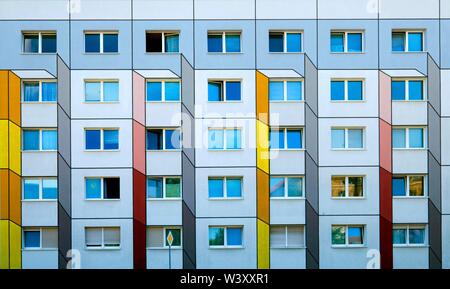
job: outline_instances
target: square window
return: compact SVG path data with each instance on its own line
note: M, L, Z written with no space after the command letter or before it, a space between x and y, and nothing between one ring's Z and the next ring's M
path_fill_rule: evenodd
M23 37L24 40L23 47L25 53L39 53L39 34L35 33L37 34L24 34Z
M168 101L179 101L180 99L180 83L178 82L170 82L166 81L165 84L165 100Z
M332 143L332 147L333 149L340 148L345 148L345 130L343 129L332 129L331 131Z
M270 130L270 136L269 134L270 142L270 149L281 149L285 148L285 138L284 136L285 130Z
M332 184L332 197L344 197L346 196L345 189L345 177L342 177L332 176L332 180L331 178Z
M165 179L166 185L166 198L180 198L181 194L181 188L180 184L181 180L180 178L167 178Z
M239 129L227 129L226 131L225 129L226 141L226 149L240 149L241 147L241 133Z
M39 150L40 148L40 131L38 130L24 130L23 133L23 150Z
M363 98L363 90L362 81L348 81L348 100L352 101L353 100L362 100Z
M227 178L226 182L227 190L227 197L241 197L242 195L242 180L238 178Z
M147 181L147 197L150 198L163 198L163 189L162 184L163 186L162 178L149 178Z
M42 53L56 53L57 44L56 39L56 34L42 34L41 38L42 44L42 49L41 47Z
M115 150L119 149L119 131L117 130L104 130L103 133L104 150Z
M86 198L89 199L99 199L102 197L101 192L101 179L99 178L88 178L85 180L86 192Z
M168 150L180 149L181 148L180 143L180 130L174 129L168 129L166 130L165 131L165 149Z
M55 102L57 99L57 83L55 82L42 82L42 101L45 102Z
M167 33L163 36L165 36L165 52L170 53L178 53L179 51L179 34L175 33Z
M212 246L224 246L225 244L224 231L225 229L224 228L214 227L210 227L209 230L209 245Z
M223 183L223 179L219 178L212 178L208 180L208 194L209 198L220 198L224 197L223 188L224 188Z
M40 180L34 179L27 179L29 180L24 180L23 190L25 191L23 193L25 201L26 200L35 200L39 199L40 184Z
M119 100L119 83L117 82L113 82L105 81L103 84L104 95L102 96L104 97L103 101L110 102L115 102Z
M23 98L25 102L38 102L39 100L39 82L24 82L23 85Z
M284 50L284 33L282 32L269 32L269 52L283 52Z
M100 53L100 34L85 34L85 52L88 53Z
M86 150L97 150L101 149L101 142L100 138L101 132L100 130L86 130L85 132L85 136Z
M397 51L404 52L405 50L405 32L393 32L392 35L392 51L396 52Z
M287 52L301 52L301 33L286 33L287 48Z
M302 82L300 81L288 81L286 82L287 88L287 100L298 101L298 100L302 100Z
M301 130L286 129L287 139L287 148L290 149L301 149L302 147L302 139Z
M42 182L42 199L57 199L58 195L57 184L57 179L43 179Z
M41 247L40 240L40 231L24 231L24 247L27 248L39 248Z
M42 133L42 150L57 150L57 131L55 130L43 130Z
M208 34L208 52L221 52L223 51L222 42L222 34Z
M208 133L208 149L223 149L224 147L224 131L222 130L215 129L213 130L209 130Z
M332 32L331 35L330 43L331 47L330 46L331 52L344 52L344 37L345 33L341 32Z
M331 100L345 100L345 82L343 81L331 81Z
M282 81L270 81L269 84L269 100L276 101L280 101L284 100L284 82Z
M391 96L392 100L405 100L405 81L392 81L391 84Z
M393 196L406 196L406 178L404 177L393 177L392 180L392 192Z
M419 80L411 80L408 82L409 86L409 100L423 100L423 81Z
M303 187L302 182L302 178L287 178L288 184L288 197L301 197L302 195L302 191Z
M208 82L208 101L223 101L223 83L221 82Z
M242 245L242 228L236 228L231 227L227 228L227 245L230 246L238 246Z
M424 147L423 138L423 129L421 128L409 128L409 147L412 148L422 148Z
M226 52L240 52L241 50L241 45L240 34L230 34L226 33L225 36L226 48Z
M239 81L227 81L226 84L226 100L229 101L240 101L241 99L241 82Z
M347 48L348 52L362 52L362 33L348 33L347 36Z
M393 148L406 148L406 130L404 129L394 128L393 130L392 128L393 138Z
M103 34L103 52L106 53L117 53L118 51L118 34L105 34L107 33Z
M348 129L348 148L363 148L363 133L362 129Z
M105 178L103 179L104 187L104 199L120 199L120 178Z
M283 177L270 177L270 197L284 197L285 195L285 178Z
M398 229L393 229L393 244L406 244L406 231L408 230L401 228L396 228Z
M155 52L162 52L162 33L148 33L147 31L146 36L146 52L150 53Z
M85 101L90 102L97 102L101 101L101 83L99 82L85 82Z

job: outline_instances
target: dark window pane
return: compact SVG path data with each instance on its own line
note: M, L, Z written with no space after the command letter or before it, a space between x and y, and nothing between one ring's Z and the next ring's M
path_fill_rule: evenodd
M106 150L114 150L119 148L119 131L117 130L104 130L103 134L104 148Z
M57 45L56 40L56 34L49 34L45 35L46 34L42 35L42 53L56 53L56 49Z
M362 197L363 195L363 177L349 177L348 180L348 191L349 189L348 196L351 197Z
M179 52L179 35L177 34L165 34L165 52L172 52L174 53Z
M100 35L98 34L85 34L85 52L88 53L99 53L100 51Z
M301 149L302 147L302 143L301 130L293 130L289 129L286 131L287 135L287 148L292 149Z
M335 33L331 33L330 46L331 52L344 52L344 33L340 32L333 32Z
M391 96L392 100L405 100L405 81L392 81L391 84Z
M225 245L224 240L224 228L210 227L209 230L209 245L212 246L221 246Z
M221 52L223 51L222 42L222 34L209 34L208 37L208 52Z
M55 82L43 82L42 85L42 101L45 102L53 102L57 100L57 83Z
M280 32L270 32L269 35L269 52L283 52L284 33Z
M166 148L164 149L180 149L180 130L165 130L165 142Z
M147 33L146 36L146 52L162 52L162 34L160 33Z
M40 134L39 130L24 130L23 133L23 150L39 150L40 148Z
M104 198L107 199L120 199L120 178L104 178Z
M39 39L38 34L26 34L22 37L24 37L24 42L23 46L24 52L29 53L38 53L39 41Z
M114 53L118 52L118 34L104 34L103 37L103 52L108 53Z
M162 130L160 129L153 129L147 131L147 149L150 150L162 150L163 148L163 137Z
M392 182L392 187L393 196L406 196L406 178L404 177L393 177Z
M238 81L227 81L226 84L226 100L229 101L237 101L241 100L241 83Z
M208 82L208 101L223 101L223 94L222 87L223 83L221 82Z
M162 178L149 178L147 182L147 197L150 198L162 198L163 196Z
M100 149L101 147L100 134L101 134L100 130L86 130L85 133L85 139L86 149L89 150L96 149Z
M39 82L24 82L23 85L23 100L26 102L35 102L39 101Z
M393 32L392 35L392 51L405 51L405 33L403 32Z

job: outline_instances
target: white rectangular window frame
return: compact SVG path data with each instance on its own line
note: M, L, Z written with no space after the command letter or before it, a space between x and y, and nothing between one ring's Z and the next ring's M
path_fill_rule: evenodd
M153 30L148 30L144 33L156 33L161 34L161 42L162 40L161 47L162 52L147 52L146 50L146 53L150 54L161 53L174 54L178 54L181 52L167 52L166 50L166 46L165 42L166 36L170 35L170 36L174 35L178 35L179 38L180 36L180 31L174 30L173 31L169 30L165 31Z
M365 197L366 181L366 177L363 175L332 175L331 178L331 199L341 200L344 199L364 199ZM352 177L361 178L362 178L362 187L363 185L362 192L362 196L359 197L349 196L349 178L354 178ZM338 196L334 197L332 193L333 193L332 186L332 181L334 177L345 178L345 196L340 197Z
M221 226L212 225L208 227L208 244L210 249L234 249L243 248L244 246L244 227L240 225L237 225ZM215 228L224 229L224 244L222 245L210 245L209 242L209 229L211 228ZM241 229L241 245L227 245L227 234L228 236L227 230L230 228L234 228Z
M105 34L110 35L119 35L119 31L114 30L112 31L84 31L84 35L99 35L99 39L100 43L99 52L88 52L84 51L85 54L119 54L119 44L118 47L118 51L116 52L104 52L104 36ZM85 50L86 41L86 37L84 37L84 48Z
M169 201L174 200L178 200L182 199L182 177L180 176L151 176L147 177L147 180L151 180L151 179L155 180L160 179L162 180L162 198L149 198L147 193L147 200L156 201L167 200ZM178 197L167 197L167 179L179 179L180 181L180 196Z
M331 150L342 151L342 150L353 151L358 151L365 150L366 144L366 138L365 134L366 130L365 127L331 127L331 131L335 129L338 130L344 130L344 148L335 148L331 147ZM347 132L350 130L361 130L362 136L362 147L360 148L349 148L348 145L349 145L348 138L349 133ZM332 139L332 134L331 137ZM331 143L332 145L332 140Z
M145 91L145 98L147 103L157 103L164 102L177 103L181 102L181 96L182 88L181 81L177 79L173 78L175 79L147 79L146 81L146 85L149 83L161 83L161 100L148 100L147 89ZM172 83L176 83L175 82L179 84L179 91L180 99L178 100L166 100L166 91L165 86L166 82Z
M43 247L43 234L45 230L52 229L57 229L57 227L27 227L23 229L22 245L22 249L28 251L54 251L58 249L58 247L51 248L47 247ZM39 245L41 246L37 247L25 247L25 232L39 232L40 238Z
M283 33L283 51L281 52L268 52L271 53L280 53L299 54L304 53L303 42L303 30L270 30L269 33L270 36L270 33ZM288 52L287 49L287 35L290 34L300 34L300 51L298 52Z
M207 35L221 35L222 45L222 52L209 52L208 50L208 53L213 54L221 54L219 53L228 54L237 54L242 53L242 31L235 30L231 30L229 31L208 31ZM226 50L226 35L239 35L240 45L240 51L236 52L230 52Z
M151 226L147 227L147 230L161 230L162 232L162 238L161 243L162 241L162 246L146 246L147 249L156 250L160 250L167 249L170 247L166 244L167 240L167 230L180 230L180 245L173 245L172 244L171 249L182 249L183 243L183 231L181 226L161 226L163 227L157 226Z
M85 128L84 131L84 143L85 141L84 147L84 151L89 152L98 152L102 151L109 152L119 151L120 149L120 129L118 128ZM100 132L100 149L86 149L86 131L96 131L94 130L99 130ZM118 148L116 149L109 149L105 150L104 147L104 131L117 131L118 133Z
M357 102L365 102L366 100L365 78L331 78L330 83L334 81L343 81L344 83L344 100L334 100L330 99L331 102L335 103L344 102L352 102L350 103ZM360 100L349 100L348 97L348 82L352 82L353 81L359 81L363 84L361 84L362 88L362 99ZM331 99L331 87L330 89L330 97Z
M210 101L208 100L209 103L218 103L225 102L236 103L243 102L243 96L242 98L243 93L242 86L242 79L208 79L208 84L211 83L219 83L221 84L221 88L222 100L216 101ZM241 99L239 100L228 100L227 97L227 90L226 86L227 82L239 82L240 84L240 93Z
M162 134L162 138L163 142L162 145L162 149L147 149L146 147L146 151L155 152L165 151L169 152L174 151L181 151L182 147L182 134L181 127L166 128L156 127L147 127L146 131L151 130L161 130ZM167 143L166 136L166 131L178 131L178 132L180 136L180 148L178 149L167 149L166 144Z
M392 33L404 33L405 35L405 50L403 51L391 51L394 53L402 53L406 52L411 53L419 53L426 52L425 41L425 31L423 30L409 30L396 29L392 30ZM421 33L422 35L422 51L409 51L409 39L408 34L411 33Z
M42 84L45 83L58 83L54 80L48 80L32 79L22 80L21 98L21 102L24 103L28 104L37 103L56 103L56 101L44 101L42 100L43 96L42 91ZM39 85L39 92L38 101L25 101L24 89L23 88L26 83L38 83Z
M272 148L269 150L290 151L303 151L304 149L304 137L303 128L301 127L277 127L279 128L274 128L269 131L272 131L283 132L284 140L283 139L284 145L284 147L282 148ZM288 148L288 142L287 144L288 139L287 134L288 131L300 131L301 137L301 148Z
M209 176L207 181L212 180L222 180L223 182L223 188L222 186L223 192L222 191L223 195L222 197L210 197L208 193L208 199L211 200L238 200L243 199L244 192L243 190L244 186L243 177L241 176ZM235 180L240 180L241 188L241 196L239 197L230 197L228 196L227 187L227 180L230 180L228 179Z
M405 196L391 196L395 199L416 198L420 199L427 198L428 196L428 180L427 175L423 175L419 174L415 175L398 175L394 174L392 178L404 178L405 180ZM410 193L410 178L413 177L422 177L423 179L423 196L411 196Z
M56 31L22 31L22 53L25 54L55 54L58 52L42 52L42 36L45 35L49 35L57 37L55 36L57 35ZM25 36L28 35L37 35L38 37L38 52L26 52L25 49Z
M290 224L292 225L273 225L276 227L282 227L284 230L285 237L284 238L285 242L284 246L272 246L269 248L274 249L300 249L305 248L305 226L303 225L296 225ZM303 236L302 244L304 245L299 246L289 245L288 238L289 227L300 227L302 230L302 238Z
M54 152L58 150L56 149L43 149L43 132L48 131L56 131L57 133L57 129L44 128L44 129L25 128L24 128L22 132L22 146L23 148L23 132L26 131L39 131L39 149L37 150L24 150L22 149L22 152Z
M365 37L364 30L331 30L330 35L334 33L343 33L344 35L344 50L343 52L339 52L329 51L333 54L340 54L344 53L353 54L360 54L365 53L365 40L364 42ZM353 52L349 52L348 49L348 34L361 34L361 51L359 52L355 51Z
M280 102L304 102L304 82L303 78L271 78L268 83L273 82L283 82L283 100L270 100L270 96L269 98L269 102L275 102L273 103ZM300 82L301 84L301 99L299 100L289 100L287 99L288 95L287 90L287 82Z
M270 199L283 199L281 200L287 199L291 200L296 199L304 199L305 197L305 183L304 176L288 175L290 176L284 175L270 175L270 177L277 178L283 178L284 180L284 196L280 197L276 196L270 197ZM302 192L301 196L289 196L288 194L289 190L288 185L289 179L301 179L302 183L301 194Z
M208 151L237 151L242 150L242 128L240 127L233 128L229 127L225 128L219 128L212 127L208 128L208 134L207 136L209 141L209 132L212 131L219 130L217 131L222 131L223 135L223 137L222 148L214 149L209 148L209 143L208 144ZM240 131L240 139L241 143L239 144L239 148L227 148L227 143L226 132L231 130L232 131L236 130Z
M426 78L392 78L392 81L404 81L405 83L405 99L403 100L396 100L392 99L393 102L403 102L407 101L416 102L426 102L427 100L427 90L428 92L427 86L427 82ZM422 81L422 90L423 99L421 100L410 100L409 89L409 81Z
M83 103L87 104L98 103L116 103L120 102L120 84L119 79L85 79L84 82L84 99ZM88 83L99 83L100 85L100 100L98 101L90 101L86 100L86 84ZM111 100L105 101L104 98L104 85L105 81L107 83L117 83L118 87L118 100L114 101L109 101Z
M120 250L121 248L121 227L117 226L105 227L90 227L88 226L84 228L85 236L85 246L86 250ZM86 243L86 239L87 229L96 229L101 231L101 237L102 237L100 246L90 246ZM105 229L118 229L119 235L119 244L113 244L109 246L105 243Z
M409 127L403 126L393 126L392 129L404 129L405 131L405 147L403 148L396 148L392 147L393 150L422 150L427 149L427 129L426 127L418 126L417 127L413 126ZM416 147L410 147L409 140L409 129L422 129L422 133L423 141L422 139L423 147L419 147L415 148Z
M104 180L107 179L112 178L116 178L120 179L120 177L118 176L97 177L94 176L84 177L84 190L85 194L84 197L86 201L120 201L120 197L118 198L105 198L104 184ZM90 180L94 180L99 179L100 181L100 198L87 198L86 195L87 192L86 181L90 179Z
M345 244L331 244L332 249L333 248L358 248L365 247L366 241L366 227L367 226L358 224L344 225L340 225L334 224L330 227L333 229L335 227L344 227L345 229ZM361 228L362 237L361 235L362 244L350 244L349 241L349 233L348 235L349 228Z
M58 181L56 177L24 177L22 180L22 202L36 202L40 201L45 202L50 202L58 200L56 199L58 198L52 199L44 199L43 196L43 188L44 190L43 182L46 180L54 180ZM24 195L25 193L25 188L24 190L25 185L25 181L29 181L30 180L39 181L39 195L38 199L25 199Z
M394 224L393 226L393 230L399 229L401 230L405 230L405 235L406 233L405 239L405 243L401 243L395 244L393 242L393 247L424 247L428 245L428 230L427 225L423 224ZM413 229L417 229L424 230L424 243L420 243L414 244L416 243L410 243L409 236L409 231Z

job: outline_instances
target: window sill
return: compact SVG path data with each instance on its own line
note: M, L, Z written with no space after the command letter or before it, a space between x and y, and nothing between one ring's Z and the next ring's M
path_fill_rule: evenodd
M208 104L219 104L230 103L234 103L239 104L244 103L243 100L230 100L216 101L212 101L208 100L207 103Z
M392 100L392 102L405 103L427 103L428 101L427 99L417 100L412 100L406 99L404 100Z
M393 55L394 54L426 54L429 52L425 51L391 51Z
M22 153L55 153L58 151L56 150L21 150Z
M429 245L425 244L419 244L415 245L411 244L393 244L393 248L406 248L410 249L415 248L429 248Z
M429 148L392 148L393 151L425 151Z
M120 104L120 101L83 101L82 104L88 104L86 105L91 104Z
M239 249L237 250L245 249L245 247L243 246L209 246L209 249L212 250L234 250Z
M296 151L301 152L306 150L303 148L269 148L270 151L284 152L291 151Z
M345 152L355 152L366 151L366 149L364 148L331 148L331 151L340 152L340 151Z
M330 100L331 103L343 103L347 104L356 103L367 103L367 100Z
M305 200L305 197L270 197L270 200Z
M180 52L145 52L145 55L179 55L182 53Z
M90 56L108 55L114 56L115 55L120 55L120 53L118 52L102 52L104 53L100 52L84 52L83 55Z
M241 55L245 53L242 52L207 52L208 55Z
M103 152L120 152L120 149L103 150L99 149L94 149L90 150L88 149L84 149L84 152L88 153Z
M55 55L58 53L56 52L45 52L37 53L39 52L34 53L32 52L22 52L21 55Z
M182 197L177 197L179 198L146 198L147 201L158 201L156 202L163 201L182 201Z
M284 103L288 104L297 103L305 103L305 101L303 100L269 100L269 103Z
M367 246L365 245L331 245L331 248L336 249L358 249L367 248Z
M244 200L244 198L242 197L208 197L208 201L235 201Z
M330 54L339 55L362 55L367 53L365 51L355 52L336 52L330 51Z
M48 105L56 105L57 103L57 101L23 101L22 99L21 104L31 104Z
M291 246L285 247L287 246L282 246L276 247L276 246L274 247L270 247L270 249L283 250L289 250L294 249L292 250L299 249L306 249L306 246Z
M91 198L93 199L84 198L84 201L93 202L99 201L102 202L112 201L116 202L121 200L120 198L118 199L105 199Z
M119 247L85 247L85 250L92 251L117 251L121 249L120 245Z
M156 101L150 100L146 100L147 105L148 104L157 103L174 103L181 104L181 101L179 100L170 101L169 99L169 101L167 100L161 101L163 100Z
M155 250L162 251L160 250L168 251L169 249L170 248L167 246L165 247L148 247L145 249L150 250ZM180 246L172 246L170 249L171 250L182 250L182 247Z
M300 54L304 54L306 53L302 51L300 52L270 52L269 50L269 54L279 55L283 54L294 55Z
M241 152L245 150L243 148L237 149L209 149L208 147L208 152Z
M367 198L365 197L331 197L332 200L364 200Z
M56 203L57 201L57 199L22 199L21 202L28 203Z
M162 149L161 150L149 149L151 150L147 149L146 152L180 152L183 150L181 149Z
M22 248L22 251L25 252L37 252L41 251L46 252L53 252L51 251L57 252L58 250L58 248Z
M399 199L397 200L408 199L428 199L428 196L392 196L393 199Z

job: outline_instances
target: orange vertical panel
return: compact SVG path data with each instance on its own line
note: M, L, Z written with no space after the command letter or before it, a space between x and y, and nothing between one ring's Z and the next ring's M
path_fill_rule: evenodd
M9 119L13 122L19 126L21 125L21 112L20 114L21 104L20 83L20 79L18 76L11 72L9 72L9 85L8 83L9 91Z
M10 217L9 219L19 225L21 224L21 180L20 176L11 171L10 170L9 177L9 186L10 192L9 196L10 212Z
M8 170L6 169L0 169L0 219L5 220L9 218L9 191L8 193L9 187L9 183Z
M8 72L6 71L0 71L0 119L8 119Z
M269 80L265 75L258 71L256 71L256 114L257 119L268 125L269 125L269 98L268 94Z
M257 217L261 220L269 224L269 208L270 204L269 191L269 175L263 171L257 168L256 170L257 176Z

